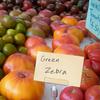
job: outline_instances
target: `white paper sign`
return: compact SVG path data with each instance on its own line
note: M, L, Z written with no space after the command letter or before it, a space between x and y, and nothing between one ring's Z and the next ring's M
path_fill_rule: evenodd
M80 86L82 71L83 67L84 57L78 56L69 55L59 54L50 53L42 52L38 52L36 63L35 69L34 80L45 82L53 83L58 84L69 85L76 86Z

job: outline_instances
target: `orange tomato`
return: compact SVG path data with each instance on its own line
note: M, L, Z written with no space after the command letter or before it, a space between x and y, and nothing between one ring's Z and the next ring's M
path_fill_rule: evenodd
M15 54L10 55L7 59L3 67L3 69L5 73L6 74L7 74L12 71L19 70L29 70L34 71L34 66L35 62L30 56L23 54L19 53L15 53Z
M36 58L38 51L45 52L52 52L51 48L45 45L41 44L42 45L38 45L34 47L28 49L28 53L32 58L36 60Z
M62 45L69 44L74 44L79 46L79 41L74 35L70 34L64 34L58 39L53 39L52 44L53 49L54 49Z
M74 26L72 27L70 27L67 32L70 34L72 34L77 38L79 38L77 39L81 42L84 38L84 34L82 30Z
M76 25L78 23L77 19L72 16L64 16L66 17L62 18L62 22L66 24L72 25Z
M41 100L44 90L44 84L40 82L38 82L33 80L33 72L29 71L14 71L8 74L1 80L0 85L0 89L1 95L5 96L7 99L12 100Z
M59 39L63 34L67 34L67 29L68 31L69 26L62 26L64 27L59 27L59 29L55 30L53 34L53 39Z

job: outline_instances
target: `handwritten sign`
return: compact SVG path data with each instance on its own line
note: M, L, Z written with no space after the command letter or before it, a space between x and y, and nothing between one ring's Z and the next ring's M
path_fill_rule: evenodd
M84 57L78 56L67 55L61 54L48 53L44 52L38 52L36 63L34 78L34 80L45 82L53 83L58 84L69 85L76 86L80 86L82 72L83 66Z
M89 31L93 33L99 40L100 38L100 0L89 0L89 6L87 15L86 26L88 30L89 28Z

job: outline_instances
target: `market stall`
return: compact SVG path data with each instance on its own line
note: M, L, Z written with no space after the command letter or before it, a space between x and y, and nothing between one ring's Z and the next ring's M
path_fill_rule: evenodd
M92 1L94 0L0 0L0 100L100 100L100 12L99 14L100 8L100 1L98 0ZM42 54L48 57L39 59L39 57L44 57ZM43 52L40 55L39 52ZM48 58L52 57L52 59Z

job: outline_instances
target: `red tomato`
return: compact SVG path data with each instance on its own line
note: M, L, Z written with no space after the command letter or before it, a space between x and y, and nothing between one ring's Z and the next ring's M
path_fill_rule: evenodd
M100 49L97 49L93 50L93 51L89 53L89 59L100 62Z
M5 10L7 8L5 3L0 3L0 10Z
M83 94L80 88L72 86L64 88L63 92L62 90L60 96L60 100L83 100Z
M85 100L100 100L100 85L96 85L92 87L87 90L85 94Z
M80 86L83 91L85 91L92 86L95 85L99 84L99 77L95 74L96 73L92 71L94 70L88 68L84 68L83 71L82 75L81 86Z
M89 53L95 50L96 49L100 49L100 43L99 42L95 42L95 43L90 44L85 47L84 50L85 53L88 58Z
M100 62L95 61L91 61L92 63L92 68L96 73L96 74L100 75Z
M85 59L84 62L84 67L92 69L92 65L90 59Z
M54 50L54 53L64 54L75 55L80 56L84 56L84 54L83 50L79 47L73 44L65 44L63 45L62 45L58 47Z
M32 37L28 37L25 43L25 46L28 48L34 47L38 45L42 44L46 45L46 43L44 39L38 36L30 36Z
M23 6L24 10L28 10L28 9L32 8L32 4L31 1L27 0L26 0L23 2Z
M85 26L86 22L85 20L80 20L77 24L76 26L82 30L86 36L88 35L88 31Z

